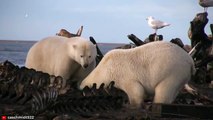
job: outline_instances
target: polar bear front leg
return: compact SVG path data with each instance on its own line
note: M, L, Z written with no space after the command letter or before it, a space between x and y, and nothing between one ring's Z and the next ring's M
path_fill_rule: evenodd
M127 93L129 100L131 109L132 108L137 108L141 107L142 103L144 102L145 92L144 88L143 87L139 82L135 81L136 82L130 82L129 84L125 84L128 85L124 87L126 88L122 89Z

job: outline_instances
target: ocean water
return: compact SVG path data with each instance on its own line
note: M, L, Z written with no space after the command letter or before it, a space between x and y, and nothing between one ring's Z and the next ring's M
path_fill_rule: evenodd
M4 61L8 60L14 64L21 66L24 66L26 57L29 50L32 45L35 44L35 41L18 41L4 40L0 40L0 62L4 62ZM98 45L103 54L104 54L110 50L123 45L124 44L119 44L103 43L98 43Z

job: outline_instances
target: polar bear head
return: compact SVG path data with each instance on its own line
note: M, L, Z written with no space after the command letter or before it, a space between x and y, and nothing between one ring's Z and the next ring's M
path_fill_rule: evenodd
M80 37L75 37L75 39L77 39L72 46L73 51L75 51L73 55L74 55L74 58L72 58L84 68L86 68L94 61L95 61L97 54L96 45L93 44L89 41Z

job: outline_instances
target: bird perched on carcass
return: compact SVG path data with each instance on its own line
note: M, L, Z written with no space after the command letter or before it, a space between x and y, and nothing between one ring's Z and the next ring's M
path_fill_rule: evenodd
M207 12L207 8L209 7L213 7L213 0L199 0L199 2L200 6L204 7L204 12Z
M154 17L150 16L145 20L148 20L148 25L155 30L155 34L157 34L157 30L170 25L170 24L159 20L155 20Z

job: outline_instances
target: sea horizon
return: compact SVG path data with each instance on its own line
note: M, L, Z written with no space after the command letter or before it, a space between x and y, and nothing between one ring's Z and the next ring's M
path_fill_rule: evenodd
M0 42L37 42L40 40L16 40L10 39L4 40L6 39L0 39ZM99 44L106 44L111 45L109 44L120 45L124 45L129 43L118 43L114 42L116 43L108 42L110 43L106 42L101 42L95 41Z

